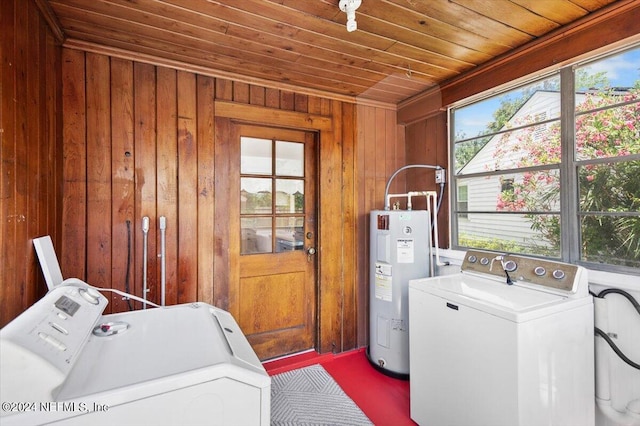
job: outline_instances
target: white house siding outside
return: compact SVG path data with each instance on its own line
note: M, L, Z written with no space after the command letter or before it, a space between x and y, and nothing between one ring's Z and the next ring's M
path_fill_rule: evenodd
M519 150L517 133L527 131L526 129L512 132L494 135L481 150L458 172L457 193L465 195L459 188L466 185L467 205L468 214L458 216L458 227L459 239L470 238L498 242L502 246L522 247L520 251L526 251L530 247L550 247L549 243L544 240L539 233L531 228L531 221L526 217L526 213L501 213L495 214L478 212L499 212L498 203L502 188L502 181L512 179L516 183L524 181L525 173L506 173L502 175L480 176L465 178L466 175L518 168L525 152ZM534 133L534 139L545 138L551 126L559 126L560 106L560 92L538 90L529 99L512 117L502 130L553 119L557 119L527 130ZM510 151L497 160L496 155L499 149ZM559 211L559 199L551 205L551 211ZM580 102L584 95L577 95L576 101ZM551 172L557 173L557 168Z

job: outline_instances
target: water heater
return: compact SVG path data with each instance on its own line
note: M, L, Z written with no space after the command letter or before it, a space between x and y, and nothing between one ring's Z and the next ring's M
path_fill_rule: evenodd
M401 378L408 378L409 372L408 292L408 280L431 276L431 212L427 210L375 210L370 213L370 342L368 354L370 362L385 374Z

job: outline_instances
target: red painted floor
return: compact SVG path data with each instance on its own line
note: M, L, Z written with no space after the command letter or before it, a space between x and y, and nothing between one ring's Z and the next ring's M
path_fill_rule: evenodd
M271 375L315 364L321 364L376 426L389 426L417 425L410 418L409 382L389 377L375 370L368 361L364 349L360 349L336 355L331 354L320 355L315 352L311 352L265 363L265 369Z

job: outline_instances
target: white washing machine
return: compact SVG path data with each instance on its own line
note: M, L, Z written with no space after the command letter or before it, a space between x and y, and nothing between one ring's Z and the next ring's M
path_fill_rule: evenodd
M540 425L586 426L594 424L594 343L593 301L589 294L586 270L578 266L519 256L477 251L468 251L459 274L415 280L409 282L410 384L411 419L422 425L489 425L493 426Z
M130 425L268 425L270 421L270 379L234 319L229 313L204 303L195 303L102 316L107 301L101 294L77 280L71 279L52 289L44 297L0 331L0 398L2 403L1 422L3 426L32 424L107 425L125 424Z

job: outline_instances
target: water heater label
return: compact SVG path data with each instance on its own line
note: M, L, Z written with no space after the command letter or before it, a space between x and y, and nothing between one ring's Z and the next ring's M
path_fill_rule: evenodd
M414 263L414 239L397 239L397 263Z
M392 301L392 277L380 274L375 274L375 298L385 301Z
M375 265L375 273L387 276L391 276L392 274L392 265L386 263L376 262Z

